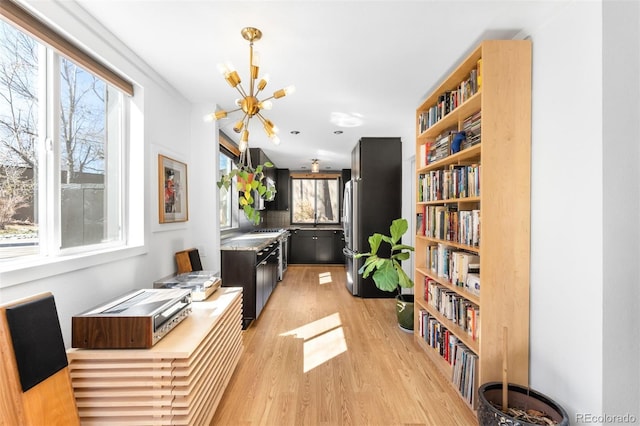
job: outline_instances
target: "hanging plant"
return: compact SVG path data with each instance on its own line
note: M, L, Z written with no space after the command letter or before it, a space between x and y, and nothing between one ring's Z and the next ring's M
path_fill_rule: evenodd
M218 188L223 188L229 190L235 177L237 184L237 188L239 192L239 203L247 219L255 225L260 224L260 213L254 207L257 196L264 199L272 199L277 192L275 186L265 181L264 168L270 168L275 166L271 162L266 162L255 167L251 166L251 161L248 148L241 155L237 167L226 174L222 175L220 179L217 183Z

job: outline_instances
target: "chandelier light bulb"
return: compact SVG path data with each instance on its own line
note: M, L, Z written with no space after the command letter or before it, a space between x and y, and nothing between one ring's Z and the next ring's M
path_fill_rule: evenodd
M230 71L227 65L222 63L218 63L217 66L219 73L224 76L230 72Z
M312 159L312 163L311 168L312 173L318 173L319 171L319 161L316 159Z
M263 110L271 110L273 106L273 104L272 102L268 100L265 100L259 103L259 108Z
M241 153L246 151L248 144L248 142L244 141L241 140L239 144L239 149Z
M261 56L259 52L255 51L254 51L252 55L252 58L251 65L255 67L259 67L260 66Z
M285 88L279 90L275 92L274 91L273 97L277 99L293 93L295 92L295 86L289 86Z
M279 145L280 143L280 138L276 135L274 135L274 136L270 138L271 142L275 145Z

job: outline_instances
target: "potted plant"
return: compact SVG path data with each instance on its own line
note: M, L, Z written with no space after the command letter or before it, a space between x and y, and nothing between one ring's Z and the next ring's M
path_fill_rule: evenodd
M414 284L413 280L403 271L400 261L410 259L410 253L415 248L401 243L401 239L408 229L407 219L401 218L392 221L389 236L375 233L368 238L370 248L369 252L356 254L355 258L366 258L365 262L357 272L365 278L372 274L373 281L380 290L391 292L397 292L396 299L396 309L399 326L406 331L413 331L413 294L401 294L401 288L412 288ZM378 253L383 242L390 245L389 257L381 257Z
M272 163L266 162L255 167L252 167L247 149L246 157L243 151L237 168L233 169L228 173L223 175L217 183L218 188L223 188L227 191L231 186L234 178L236 178L239 195L239 203L247 219L256 225L260 224L260 213L253 207L257 197L265 199L272 199L276 192L275 186L264 182L264 168L275 167Z
M569 417L565 409L546 395L527 387L511 383L507 383L508 395L508 408L502 409L504 383L499 382L488 382L479 387L478 394L479 400L477 412L478 421L480 426L506 425L521 426L548 425L569 426Z

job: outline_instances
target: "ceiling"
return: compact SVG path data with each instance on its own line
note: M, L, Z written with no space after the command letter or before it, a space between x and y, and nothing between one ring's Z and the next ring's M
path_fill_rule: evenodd
M211 108L234 109L238 93L228 85L218 71L217 64L231 61L248 89L249 43L240 35L241 28L249 26L259 28L264 35L253 46L261 55L260 75L268 73L272 79L263 93L269 96L276 90L292 84L297 88L294 94L273 101L273 109L264 113L280 130L280 146L271 144L257 118L251 120L249 146L262 148L277 167L301 170L310 168L311 159L318 158L322 170L336 171L350 166L350 153L359 138L375 136L401 137L404 143L413 146L415 138L415 109L440 79L483 38L510 38L540 25L567 1L435 1L235 1L149 0L131 1L75 0L187 99L195 104L210 104ZM239 139L231 127L243 116L238 111L219 122L221 130L235 140Z

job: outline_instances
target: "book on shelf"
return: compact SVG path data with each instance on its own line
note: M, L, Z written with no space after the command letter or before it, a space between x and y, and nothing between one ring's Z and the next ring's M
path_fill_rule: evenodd
M427 155L428 157L428 147L426 143L425 144L421 144L419 147L419 168L423 168L427 166L428 162Z
M462 251L457 251L453 253L452 260L452 268L453 273L451 281L453 285L465 288L469 273L479 273L479 262L480 260L478 255Z
M418 176L418 190L419 196L418 201L432 201L463 198L479 196L480 190L480 164L473 164L469 165L451 165L446 169L433 170Z
M443 132L435 138L435 140L430 144L428 152L427 163L429 164L445 158L451 154L451 142L456 131L452 129L450 129Z
M481 110L464 119L462 125L462 130L465 132L466 136L465 140L461 143L461 149L465 149L475 145L481 142Z
M473 407L476 400L476 388L475 384L476 378L477 361L478 357L462 343L458 342L452 349L452 356L453 360L451 381L458 390L464 399Z
M435 350L444 360L452 366L450 380L469 404L474 407L476 396L476 389L477 361L479 357L465 345L452 333L442 324L425 310L421 309L419 313L419 334L429 346Z
M416 227L417 235L424 235L424 213L419 211L416 215Z
M464 287L466 291L479 297L480 295L480 277L479 273L469 273L467 276Z
M437 97L436 103L420 113L418 119L418 125L420 133L425 131L453 111L479 91L482 84L482 64L481 59L476 64L476 68L472 69L466 77L455 89L442 92Z
M479 314L480 310L478 306L461 295L432 279L427 279L425 282L425 291L424 300L445 318L458 326L473 339L476 340L478 335Z
M480 210L464 210L458 211L456 205L448 205L444 206L427 206L424 218L425 224L425 236L441 240L454 242L475 247L479 246L480 238Z

